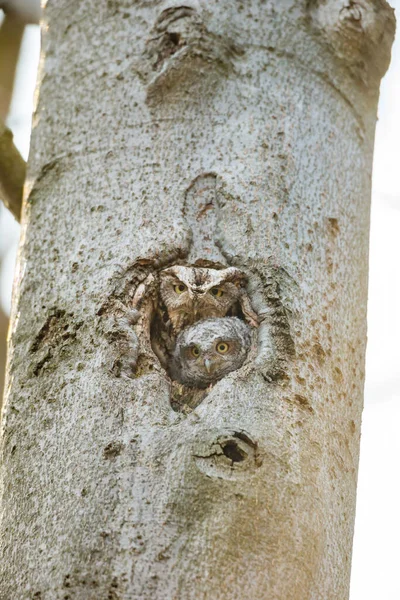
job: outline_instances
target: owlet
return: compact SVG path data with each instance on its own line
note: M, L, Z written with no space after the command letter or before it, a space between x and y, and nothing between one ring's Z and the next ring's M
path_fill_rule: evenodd
M181 331L177 338L170 367L170 374L172 378L189 387L204 388L242 366L245 360L251 345L251 327L238 318L234 317L204 319Z

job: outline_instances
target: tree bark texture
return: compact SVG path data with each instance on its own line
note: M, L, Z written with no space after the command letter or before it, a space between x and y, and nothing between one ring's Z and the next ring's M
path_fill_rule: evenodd
M388 65L394 29L393 12L383 0L275 0L172 2L113 0L106 3L48 1L44 15L43 57L28 174L1 437L1 525L0 598L77 600L192 599L344 600L348 597L364 375L370 182L379 82ZM145 272L204 258L241 268L248 274L253 306L262 319L258 335L267 339L264 354L215 384L193 411L176 411L171 405L171 383L160 365L143 362L134 378L116 377L119 347L109 328L117 301L125 304Z

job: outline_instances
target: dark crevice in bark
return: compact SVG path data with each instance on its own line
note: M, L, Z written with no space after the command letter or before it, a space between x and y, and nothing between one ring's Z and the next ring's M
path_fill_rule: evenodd
M59 358L65 357L68 347L75 342L79 330L82 326L84 322L75 322L75 318L73 313L68 313L64 310L55 308L51 310L49 315L46 321L34 339L30 348L30 353L35 355L34 360L31 367L31 371L34 376L39 376L44 368L49 368L51 362Z
M195 446L192 454L196 461L196 464L199 470L206 473L210 476L215 477L228 475L234 471L238 473L259 468L263 462L260 455L258 442L253 439L249 434L241 430L238 430L221 433L212 439L205 438L202 442L198 442Z
M119 455L120 455L124 448L124 444L118 441L114 441L112 442L111 442L104 448L103 453L103 457L106 459L110 459L115 458Z
M234 440L231 440L221 445L222 449L224 455L232 461L232 464L236 462L241 462L246 459L246 454L244 450L242 450Z

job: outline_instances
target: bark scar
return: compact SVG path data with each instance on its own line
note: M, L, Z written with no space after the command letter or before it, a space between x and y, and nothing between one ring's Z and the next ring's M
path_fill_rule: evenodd
M84 322L76 322L73 313L68 313L64 310L55 308L51 310L46 321L34 339L30 348L30 353L36 357L31 368L34 376L40 375L45 367L48 368L53 361L57 358L63 356L67 353L69 347L76 341L78 332Z
M147 83L147 99L148 103L162 102L166 91L200 82L199 74L201 73L201 80L207 79L204 75L219 71L219 76L232 68L234 58L241 55L243 51L231 40L210 30L204 12L188 5L183 4L170 7L163 10L157 18L148 36L143 56L143 75ZM212 88L208 84L208 90Z

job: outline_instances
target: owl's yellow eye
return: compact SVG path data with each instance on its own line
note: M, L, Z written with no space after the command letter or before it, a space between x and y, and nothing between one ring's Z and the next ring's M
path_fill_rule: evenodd
M225 342L221 342L219 343L218 343L216 348L219 353L221 354L225 354L229 349L229 344Z
M184 284L178 284L174 286L174 289L177 294L181 294L185 292L187 288L186 287Z
M211 294L214 296L219 298L219 297L223 296L224 293L222 289L216 287L211 289Z
M196 358L200 355L200 351L198 347L197 346L193 346L191 349L191 354Z

